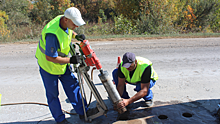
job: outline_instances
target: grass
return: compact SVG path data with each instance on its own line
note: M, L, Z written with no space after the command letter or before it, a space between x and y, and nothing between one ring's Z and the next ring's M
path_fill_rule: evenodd
M155 35L109 35L93 36L86 36L86 38L90 41L111 41L128 40L137 40L154 39L158 39L175 38L198 38L215 37L220 37L220 33L190 33L186 34L171 34ZM39 39L40 38L36 37L35 38L19 40L8 42L0 42L0 44L5 43L13 43L17 42L22 43L38 43Z
M87 36L87 39L91 41L93 41L98 40L96 41L103 40L112 40L110 41L114 40L127 39L154 39L171 38L197 38L214 37L220 37L220 33L191 33L187 34L172 34L156 35L112 35L96 36Z

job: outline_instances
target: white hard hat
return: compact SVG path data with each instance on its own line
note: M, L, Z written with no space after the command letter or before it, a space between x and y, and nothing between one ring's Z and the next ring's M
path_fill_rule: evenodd
M64 16L69 19L71 19L74 24L78 26L81 26L85 24L84 20L83 20L80 12L77 8L73 7L68 8L64 13Z

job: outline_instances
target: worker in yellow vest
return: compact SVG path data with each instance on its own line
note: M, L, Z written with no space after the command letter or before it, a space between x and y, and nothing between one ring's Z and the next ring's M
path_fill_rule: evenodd
M64 13L64 15L60 15L56 17L47 24L42 31L41 36L36 52L36 57L38 61L39 71L43 81L46 93L47 100L51 113L55 120L59 124L68 124L69 122L65 119L65 115L62 111L60 103L58 96L59 95L58 86L58 80L60 81L67 96L75 111L80 115L84 115L82 100L82 95L81 97L79 83L77 79L71 71L70 63L75 64L79 63L79 56L77 55L70 58L68 56L70 49L71 38L75 38L78 40L84 40L85 38L84 34L78 35L73 30L76 28L85 24L84 20L82 19L80 11L76 7L72 7L67 9ZM86 106L86 110L88 110L87 108Z
M113 71L112 76L113 74L113 79L116 85L117 89L117 90L122 98L123 98L123 102L120 102L117 106L117 108L121 108L125 107L134 102L142 98L144 99L147 107L148 107L152 106L153 102L153 94L151 88L155 85L156 81L158 78L158 76L154 69L153 70L152 62L145 58L141 57L136 57L134 53L128 52L123 55L122 61L118 68ZM126 83L128 83L136 86L137 87L133 90L137 91L137 92L134 96L130 98L127 91L126 90Z

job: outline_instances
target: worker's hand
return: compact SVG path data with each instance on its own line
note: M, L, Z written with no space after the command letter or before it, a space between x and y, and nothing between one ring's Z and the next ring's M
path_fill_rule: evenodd
M80 61L80 56L78 55L73 55L70 59L70 63L73 64L78 64Z
M86 39L84 34L79 34L75 36L75 39L79 40L77 41L82 41Z
M121 109L127 106L128 104L129 106L129 99L122 99L122 101L117 104L117 109Z

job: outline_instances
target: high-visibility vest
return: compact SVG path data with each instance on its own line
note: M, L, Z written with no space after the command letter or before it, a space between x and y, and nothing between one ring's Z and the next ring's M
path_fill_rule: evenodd
M38 60L38 63L41 68L47 72L51 74L57 75L61 75L65 73L67 64L58 63L54 63L50 61L47 61L45 53L46 40L45 39L47 33L51 33L56 35L57 39L58 39L60 48L57 50L58 54L58 56L65 57L67 57L69 53L70 49L70 45L72 37L72 30L68 29L68 34L62 29L60 27L60 20L63 15L60 15L56 17L47 24L42 31L41 36L39 43L37 47L36 53L35 55ZM51 41L46 41L49 42Z
M138 57L137 55L136 59L137 61L137 65L132 77L131 79L129 74L130 72L124 67L122 67L123 61L121 63L121 70L125 77L126 81L128 81L128 83L132 83L135 84L140 81L141 81L141 78L143 73L146 68L146 67L151 66L151 79L155 80L155 82L158 78L158 75L157 74L153 68L152 63L151 61L145 58L141 57Z

